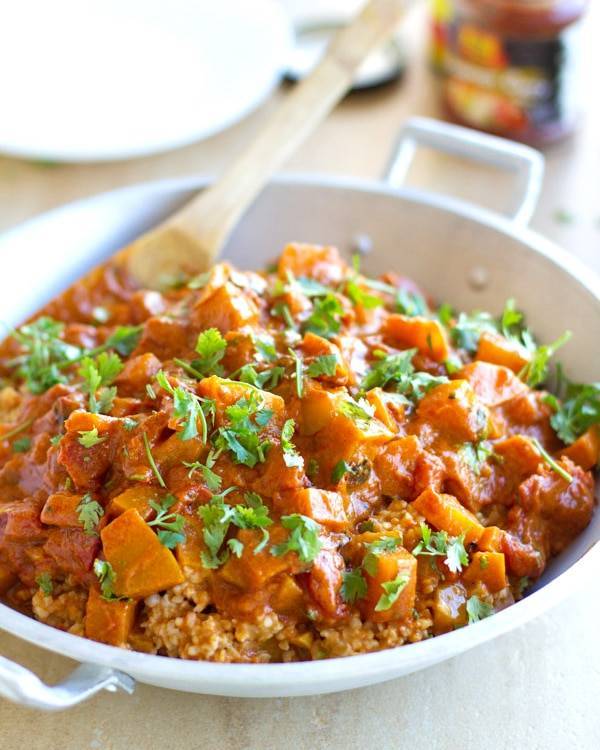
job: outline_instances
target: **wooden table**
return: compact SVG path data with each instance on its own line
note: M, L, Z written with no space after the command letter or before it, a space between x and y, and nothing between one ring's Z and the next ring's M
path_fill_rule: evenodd
M140 686L132 697L105 694L65 714L41 715L0 701L0 749L5 750L127 750L168 748L226 750L285 747L300 750L355 748L430 750L465 747L590 750L600 747L600 649L598 645L599 598L596 591L592 598L578 594L542 618L510 634L441 665L383 685L335 695L299 699L245 700L197 696ZM69 166L45 165L0 158L0 230L67 201L136 182L201 172L216 173L253 138L279 97L279 92L259 111L240 124L207 141L166 154L130 162ZM288 169L376 177L382 172L398 129L406 117L413 114L439 115L434 83L424 61L422 15L417 13L406 28L411 64L405 80L396 86L348 98L290 162ZM548 150L546 184L532 226L600 270L600 208L598 197L600 166L600 99L589 98L587 115L578 136ZM484 170L468 168L466 180L442 158L428 155L417 163L412 179L417 184L474 198L482 193L498 200L493 177ZM31 667L50 682L56 680L71 668L70 662L0 633L0 653ZM592 43L592 31L600 29L600 9L596 3L587 23L586 60L588 71L600 70L598 46ZM597 81L587 88L597 92Z

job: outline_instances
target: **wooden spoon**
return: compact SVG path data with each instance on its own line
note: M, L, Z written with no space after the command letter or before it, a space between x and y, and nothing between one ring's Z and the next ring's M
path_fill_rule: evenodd
M355 73L360 65L377 46L391 37L408 4L407 0L370 0L352 23L337 33L324 56L312 73L291 92L269 120L250 148L225 171L218 181L195 197L182 208L159 225L137 239L120 253L119 261L124 262L135 279L143 288L159 288L169 279L176 278L183 273L196 273L208 269L218 256L233 228L273 174L329 113L350 87Z

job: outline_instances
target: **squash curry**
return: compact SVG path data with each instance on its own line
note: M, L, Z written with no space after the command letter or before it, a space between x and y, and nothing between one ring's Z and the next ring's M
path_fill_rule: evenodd
M0 351L0 593L4 602L50 625L106 644L182 658L254 662L303 660L353 654L413 642L471 624L513 603L590 521L594 505L593 470L600 456L600 384L577 385L561 377L555 395L544 390L551 358L569 334L546 346L537 345L512 299L498 318L483 312L457 314L447 305L435 308L415 283L393 273L371 280L329 247L290 245L265 273L241 272L225 263L161 292L137 289L114 260L73 286L3 342Z

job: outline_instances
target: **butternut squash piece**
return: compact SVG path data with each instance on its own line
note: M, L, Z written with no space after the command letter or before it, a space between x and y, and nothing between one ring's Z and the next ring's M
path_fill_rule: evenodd
M175 552L177 560L182 568L189 567L197 571L203 571L206 575L210 572L202 565L201 558L201 553L205 550L205 546L203 542L203 525L200 519L196 516L186 515L184 527L185 541L177 545Z
M348 370L343 360L339 347L326 339L310 331L304 335L302 342L302 349L306 357L335 356L337 361L335 371L332 376L318 376L327 379L335 378L338 382L348 377Z
M80 527L81 523L78 516L77 508L82 500L83 495L64 492L59 492L49 496L42 509L40 519L44 524L63 527Z
M491 526L484 528L483 532L477 542L477 545L479 549L485 552L500 552L502 549L502 542L505 532L497 526Z
M5 563L0 563L0 594L5 594L17 580L17 576Z
M505 367L518 374L530 361L531 356L527 350L522 346L515 342L510 341L503 336L492 332L483 332L480 337L476 355L476 359Z
M459 373L459 377L467 380L480 400L488 407L495 407L527 392L528 388L509 368L487 362L477 361L465 365Z
M439 530L443 530L452 536L465 535L465 544L476 543L483 533L484 528L473 514L468 510L452 495L438 493L429 487L417 497L412 504L412 507L425 517L426 521Z
M488 590L493 593L501 590L507 585L505 561L505 555L501 552L493 552L476 552L472 555L471 562L463 574L463 580L468 583L475 583L479 581L485 584Z
M344 531L348 526L348 519L345 511L342 497L338 492L322 490L315 488L305 488L281 494L282 500L286 513L299 513L316 521L332 531Z
M150 499L160 503L166 494L163 491L153 487L145 485L137 485L127 489L123 492L112 499L109 506L110 512L116 515L123 513L132 508L136 510L145 521L154 513L149 504Z
M307 277L315 279L325 285L340 283L345 275L346 265L342 260L336 247L330 246L323 246L298 243L287 244L280 257L278 264L278 275L285 280L289 271L296 277Z
M455 380L437 386L427 393L420 402L417 408L417 414L420 419L430 425L441 434L446 435L450 441L457 443L476 441L487 435L489 429L490 417L488 409L478 398L469 383L465 380Z
M257 306L252 299L246 292L230 282L227 282L215 290L210 296L201 298L196 304L190 315L191 320L195 328L201 330L213 327L223 333L246 326L252 326L258 324L259 311Z
M439 321L417 316L411 317L392 313L388 318L384 326L383 333L384 337L395 345L400 345L406 348L415 347L424 355L438 362L444 362L450 356L450 348L445 330Z
M377 568L373 576L364 570L364 575L367 585L367 592L365 598L359 601L361 612L364 617L376 622L388 622L398 620L404 620L412 616L416 593L417 567L417 559L406 550L401 547L393 551L380 554L377 558ZM397 580L400 576L406 577L407 581L396 599L389 608L377 610L377 605L386 592L382 585Z
M219 569L219 575L228 582L244 590L257 590L262 588L268 580L290 568L290 562L287 555L280 557L275 556L270 553L271 546L288 537L286 531L280 527L270 528L270 541L261 551L255 554L255 548L262 540L261 534L258 530L242 529L238 531L237 538L244 546L243 552L239 558L231 554L227 562Z
M464 586L460 583L439 586L435 592L433 606L433 627L435 635L451 631L456 628L466 625L468 620L466 608L467 595Z
M595 467L600 461L600 431L596 426L592 426L573 443L567 448L562 451L562 455L566 456L585 470L589 470Z
M93 640L110 645L124 647L126 644L134 622L136 604L132 601L108 601L104 599L96 588L92 587L89 592L86 608L85 623L85 635Z
M284 575L281 583L277 589L271 600L271 605L276 613L287 615L301 615L305 609L305 599L303 590L295 581L294 577L290 575Z
M386 426L392 433L397 433L401 425L405 422L406 408L406 404L398 394L389 393L378 387L368 390L365 397L374 410L374 416Z
M158 538L136 510L132 508L124 512L104 528L100 534L106 559L111 565L116 575L114 590L117 595L134 598L142 598L182 583L184 579L182 572L173 554L161 544Z

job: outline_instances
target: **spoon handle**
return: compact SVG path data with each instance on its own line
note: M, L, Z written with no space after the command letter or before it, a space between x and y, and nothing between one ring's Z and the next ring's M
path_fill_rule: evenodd
M225 170L217 182L194 198L160 225L141 238L128 249L130 270L142 285L156 286L158 275L171 275L184 269L202 271L212 264L238 221L271 177L326 117L350 87L356 71L369 54L392 35L407 6L407 0L370 0L351 24L341 29L333 39L323 58L309 76L295 87L273 114L249 148Z

